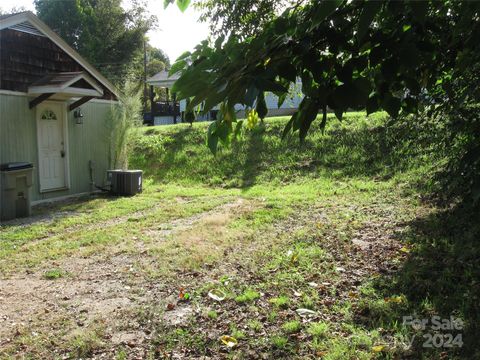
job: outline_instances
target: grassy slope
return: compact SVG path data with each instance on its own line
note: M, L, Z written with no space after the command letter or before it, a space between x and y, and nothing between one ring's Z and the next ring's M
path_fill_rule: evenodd
M142 129L145 136L140 138L136 144L130 166L145 169L146 174L161 183L174 182L184 184L198 183L226 187L247 188L255 184L265 184L276 185L319 178L340 179L356 179L389 178L400 172L419 167L419 161L412 162L412 155L419 151L417 147L396 138L399 134L384 127L385 115L381 113L369 116L368 121L363 113L349 113L341 123L331 117L325 136L318 128L318 121L313 123L312 129L304 144L300 144L297 135L292 135L282 141L281 136L284 125L288 119L284 117L268 119L265 126L260 126L252 132L244 131L238 140L233 142L231 148L222 149L215 158L205 145L206 123L195 124L192 128L187 124Z

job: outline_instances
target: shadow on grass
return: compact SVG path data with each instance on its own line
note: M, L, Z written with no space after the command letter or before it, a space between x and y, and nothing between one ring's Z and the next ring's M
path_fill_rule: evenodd
M170 127L168 131L152 128L148 129L135 143L129 161L129 166L144 170L144 176L149 177L158 182L165 181L175 168L180 169L188 169L191 167L188 160L196 156L195 152L191 150L192 146L200 148L205 145L205 140L196 138L197 132L195 129L189 126L176 126Z
M390 276L381 277L374 283L378 291L385 296L393 294L404 294L407 300L405 306L381 316L368 310L367 325L373 328L383 327L391 330L403 321L403 316L411 315L420 319L429 319L426 329L416 333L410 324L405 327L410 336L416 334L414 345L414 358L451 358L480 359L480 215L478 211L458 206L450 209L439 211L417 219L407 225L409 230L401 235L411 248L409 256L400 269ZM429 334L435 334L431 316L438 316L442 319L460 318L464 324L461 330L442 329L438 331L444 337L436 343L447 341L446 334L461 335L463 346L450 348L442 346L425 349L424 344ZM446 351L448 357L439 356Z
M265 144L263 135L265 131L263 124L253 132L247 144L246 152L243 166L241 166L241 181L240 188L247 188L255 184L258 176L263 170L262 168L261 155L264 151Z
M96 199L104 199L109 202L117 200L119 197L110 194L105 192L106 193L97 193L89 195L74 196L66 199L58 200L54 198L50 201L36 205L32 207L32 213L30 217L17 218L0 222L0 229L7 229L13 227L28 225L33 225L50 222L54 220L70 217L77 214L90 202Z

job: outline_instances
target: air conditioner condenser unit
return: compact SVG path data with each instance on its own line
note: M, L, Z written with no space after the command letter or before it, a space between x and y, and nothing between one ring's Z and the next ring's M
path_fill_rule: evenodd
M138 193L142 192L142 170L107 170L107 183L109 183L111 193L118 195L134 195Z

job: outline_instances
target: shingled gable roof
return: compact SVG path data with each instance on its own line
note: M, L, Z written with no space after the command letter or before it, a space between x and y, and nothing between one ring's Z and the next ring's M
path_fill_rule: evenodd
M2 15L0 18L0 30L22 25L26 29L37 30L42 35L48 38L72 58L80 65L97 81L103 85L117 97L119 97L119 93L118 89L80 55L52 30L36 16L30 11L23 12L9 15Z

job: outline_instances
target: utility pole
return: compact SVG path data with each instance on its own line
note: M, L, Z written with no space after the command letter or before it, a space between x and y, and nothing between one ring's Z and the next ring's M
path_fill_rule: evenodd
M144 112L145 114L147 111L147 101L148 97L147 82L147 60L146 45L146 41L144 36L143 46L144 54L144 94L143 98Z

